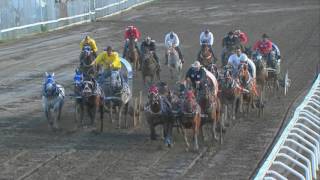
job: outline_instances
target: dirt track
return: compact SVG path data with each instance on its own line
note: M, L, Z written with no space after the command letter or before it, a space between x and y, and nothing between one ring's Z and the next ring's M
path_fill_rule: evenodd
M301 90L308 86L314 75L315 66L319 63L320 49L320 4L318 0L275 0L263 2L250 0L228 0L224 1L212 0L193 1L189 0L163 0L151 3L103 21L45 34L11 43L0 44L0 123L0 179L164 179L248 179L280 124L287 106ZM164 55L163 41L165 33L171 30L178 32L182 45L182 50L188 65L192 63L199 48L198 40L200 31L207 26L213 31L215 38L214 48L220 57L222 36L230 30L240 28L249 34L250 45L264 32L270 35L272 40L279 45L283 57L282 68L288 69L292 84L288 96L279 98L269 96L264 118L257 119L255 111L247 118L242 118L227 129L223 146L216 143L214 147L202 150L202 156L192 152L185 153L180 135L172 149L163 148L161 141L153 142L149 141L147 128L143 126L139 128L126 130L117 130L112 127L98 137L83 129L72 134L67 131L73 127L73 115L72 100L68 99L64 109L62 119L65 131L61 133L53 133L49 131L41 109L40 93L43 74L46 71L54 71L57 75L57 80L67 88L67 94L71 93L72 77L79 53L78 45L82 32L89 31L96 40L100 49L110 44L122 53L123 35L124 26L135 23L141 30L144 37L147 33L159 42L159 53L162 60ZM135 94L142 86L140 74L134 83ZM168 80L168 72L166 68L161 72L162 80Z

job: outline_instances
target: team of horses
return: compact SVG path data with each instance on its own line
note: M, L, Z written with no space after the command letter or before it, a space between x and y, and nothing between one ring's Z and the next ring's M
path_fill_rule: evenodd
M271 82L276 88L279 83L275 74L270 76L265 59L258 56L248 56L254 60L256 68L256 74L254 79L250 73L248 64L240 64L238 74L234 75L232 68L223 61L221 70L216 64L218 60L211 50L208 45L201 46L197 59L211 76L207 77L203 81L197 82L195 88L191 88L190 82L181 82L182 61L179 57L178 53L173 46L167 48L166 53L166 57L168 57L168 67L170 71L170 77L176 82L176 87L171 89L166 83L155 84L155 77L160 83L160 68L154 56L154 52L146 49L140 58L137 48L136 50L134 39L130 39L128 43L128 50L125 57L132 63L133 70L137 70L141 65L141 71L144 85L146 86L146 78L150 77L151 86L149 86L148 91L147 102L144 109L150 130L150 138L153 140L157 139L156 126L161 125L163 128L163 135L164 141L167 146L171 147L173 143L173 128L177 126L178 132L182 131L186 146L187 151L190 147L187 130L192 129L193 145L195 150L199 151L199 143L198 136L204 138L203 131L203 127L209 125L210 133L212 136L212 142L220 139L221 144L223 134L226 130L226 125L235 120L238 112L243 113L247 116L251 109L258 107L258 115L261 116L263 112L265 93L266 87L270 87ZM100 74L105 75L105 73L101 73L102 69L90 65L95 58L90 48L85 47L80 55L80 67L75 71L74 82L75 112L75 121L79 128L87 125L84 121L85 108L90 120L89 125L96 126L96 132L102 132L104 127L103 120L105 111L109 111L110 118L113 123L113 113L115 110L118 114L118 127L121 128L122 122L122 112L125 112L125 127L128 127L127 122L127 116L129 109L129 102L132 96L131 90L127 81L119 71L109 71L108 78L96 77ZM63 87L55 83L54 74L47 74L43 86L43 107L49 123L49 127L55 130L59 129L58 122L60 118L65 95ZM142 64L139 64L139 57L141 60ZM231 53L226 52L226 56Z

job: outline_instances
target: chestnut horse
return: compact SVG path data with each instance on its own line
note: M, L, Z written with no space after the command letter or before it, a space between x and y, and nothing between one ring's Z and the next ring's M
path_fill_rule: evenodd
M179 105L180 103L179 112L179 125L180 127L183 131L184 138L186 145L186 150L188 151L190 146L188 140L187 136L186 129L192 129L194 146L195 150L197 151L199 150L198 139L199 132L201 131L201 109L199 105L196 100L193 90L189 90L184 92L186 93L182 96L180 96L180 100Z
M139 64L139 59L140 57L138 53L138 50L137 50L135 45L136 43L134 38L129 38L128 47L128 49L125 56L127 60L131 63L134 71L136 71L138 69L140 65Z
M240 85L242 88L242 92L240 98L240 111L242 114L243 110L243 106L245 103L247 107L246 110L247 116L250 111L250 106L254 107L254 98L257 94L256 92L254 79L252 78L248 69L248 65L245 63L244 63L240 65L239 74L239 79Z
M213 94L214 90L209 83L205 81L201 81L199 85L200 86L197 95L197 99L199 104L201 108L202 113L207 115L206 121L202 121L202 125L207 122L212 124L212 133L213 139L217 140L217 134L216 130L217 126L217 123L220 123L220 139L222 143L222 131L225 129L223 121L220 121L220 115L221 105L220 101L218 97Z
M238 108L237 104L240 100L241 92L240 87L237 81L233 78L232 73L232 69L225 65L223 75L219 82L220 92L220 96L223 108L224 115L226 122L229 116L232 120L236 120L236 112ZM231 114L229 114L229 110L231 105Z
M254 62L256 66L256 81L259 88L259 110L258 114L259 116L263 115L264 102L265 90L266 82L268 78L268 73L266 67L266 62L264 61L260 58L256 58L255 60L254 58Z

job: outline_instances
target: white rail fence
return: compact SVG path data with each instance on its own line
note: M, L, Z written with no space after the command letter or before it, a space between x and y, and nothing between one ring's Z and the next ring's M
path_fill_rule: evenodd
M36 33L54 30L63 28L77 24L93 21L97 19L113 15L143 4L153 1L154 0L27 0L0 0L0 40L4 40L17 38Z
M254 179L259 180L263 179L267 180L282 179L280 180L289 179L306 179L308 180L317 179L317 171L319 170L320 156L320 73L318 76L309 92L302 103L297 108L292 118L284 130L270 153L262 165Z

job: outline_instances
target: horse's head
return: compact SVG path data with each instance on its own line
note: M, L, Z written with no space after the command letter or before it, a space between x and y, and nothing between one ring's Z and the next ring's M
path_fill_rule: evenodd
M122 87L120 72L118 71L111 71L111 88L116 89L118 89Z
M46 72L45 74L46 78L45 76L44 90L44 94L47 96L54 96L57 91L56 83L54 77L54 73L50 74Z
M184 111L189 112L187 113L191 113L195 111L196 103L196 101L194 93L192 90L188 90L188 92L187 90L185 94L184 107Z
M168 49L167 50L167 54L170 55L176 55L177 53L177 52L173 44L174 43L170 43Z
M74 89L75 93L80 94L82 88L82 84L84 79L83 73L78 69L75 70L74 81Z
M83 64L84 62L86 66L87 65L91 64L94 58L93 55L91 47L89 45L85 45L82 50L80 57L80 60Z
M224 67L223 78L223 83L225 87L227 87L232 88L234 81L233 77L232 76L232 68L227 65Z
M83 86L82 93L81 93L83 97L89 97L93 95L94 94L94 90L95 86L94 82L89 80L86 80L82 82Z
M248 64L244 63L242 63L239 68L239 79L241 84L243 85L247 85L247 83L250 77L250 74L248 68Z
M151 85L149 88L148 93L148 97L149 103L151 106L156 105L160 105L160 97L158 87L155 85Z
M266 64L264 60L263 59L262 55L260 53L257 53L253 54L253 60L255 64L257 70L260 70L266 67Z

